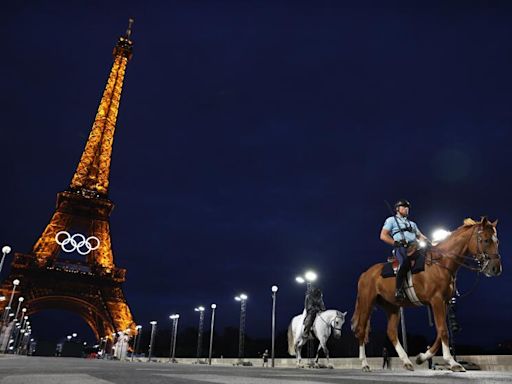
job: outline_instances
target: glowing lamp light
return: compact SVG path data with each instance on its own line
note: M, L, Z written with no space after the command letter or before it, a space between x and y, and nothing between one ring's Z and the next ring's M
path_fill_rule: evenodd
M315 272L311 271L307 271L304 276L307 282L312 282L316 281L317 277L317 274Z
M297 282L301 284L305 283L305 279L301 276L298 276L295 278L296 282Z
M277 285L273 285L271 288L272 292L274 293L278 291L278 287Z
M3 254L7 254L11 252L11 247L7 245L3 247L2 248L2 252Z
M447 238L447 237L452 233L443 229L436 229L432 234L432 241L435 242L439 242Z

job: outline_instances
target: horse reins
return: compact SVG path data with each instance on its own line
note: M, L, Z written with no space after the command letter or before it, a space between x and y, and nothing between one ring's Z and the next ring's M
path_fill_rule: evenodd
M477 286L479 282L480 273L484 271L491 259L489 254L483 250L481 234L483 230L481 224L476 232L474 229L469 242L477 232L477 247L478 253L470 256L460 255L455 255L455 257L451 257L451 255L442 254L439 250L434 250L441 254L439 258L434 259L432 254L433 250L430 250L430 260L425 261L430 261L430 265L437 265L444 268L449 271L452 276L455 291L458 297L465 297L472 293ZM458 265L471 271L477 273L474 284L469 291L461 295L458 290L456 284L456 275L447 267L439 263L439 262L443 257L450 258ZM478 267L474 267L465 263L466 260L478 262ZM499 257L500 258L499 252L491 255ZM457 259L462 258L462 263Z
M456 264L471 271L479 273L483 272L491 259L490 256L492 256L482 249L482 240L481 236L482 228L480 224L480 228L476 231L474 229L470 239L470 242L476 232L477 236L477 245L478 253L469 256L461 255L453 255L456 257L453 257L450 255L443 254L440 250L432 249L430 251L430 260L426 260L427 262L430 261L430 264L435 264L448 270L451 272L448 268L438 262L444 257L453 259ZM465 263L466 260L472 261L474 260L478 263L479 267L474 267ZM434 251L441 254L439 258L434 258L432 254ZM500 253L496 253L491 255L500 258ZM462 258L463 260L461 263L457 258Z
M341 321L342 317L337 313L334 320L333 319L332 324L330 324L319 314L316 316L318 317L327 325L333 328L333 329L341 332L342 330L342 328L337 328L333 325L336 319L339 318Z

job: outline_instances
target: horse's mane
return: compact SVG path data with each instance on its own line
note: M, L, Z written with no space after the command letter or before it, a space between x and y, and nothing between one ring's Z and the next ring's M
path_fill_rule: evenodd
M471 226L479 224L483 223L481 222L483 221L477 222L471 218L465 218L463 222L463 227Z
M436 247L443 244L449 239L453 236L469 228L482 223L484 218L481 219L481 221L475 221L474 219L470 218L466 218L463 220L463 224L450 233L451 234L441 241L437 243L434 247Z

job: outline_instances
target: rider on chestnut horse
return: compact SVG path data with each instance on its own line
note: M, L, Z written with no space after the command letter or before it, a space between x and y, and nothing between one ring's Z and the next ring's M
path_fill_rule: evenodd
M381 231L380 239L386 243L395 247L395 255L399 263L399 266L396 277L396 288L395 297L397 301L403 301L405 298L405 293L403 289L403 284L411 265L410 258L407 251L411 247L416 243L417 239L426 241L427 239L421 232L415 222L408 220L410 204L407 200L401 199L394 204L396 215L387 218Z

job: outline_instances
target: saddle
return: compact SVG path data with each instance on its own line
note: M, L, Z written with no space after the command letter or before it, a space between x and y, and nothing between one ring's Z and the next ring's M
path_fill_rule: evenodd
M426 251L426 249L422 248L415 247L411 247L407 253L411 260L411 273L414 274L424 271ZM398 266L398 260L397 260L393 249L393 255L388 258L388 262L385 263L382 270L381 274L382 278L395 277Z

